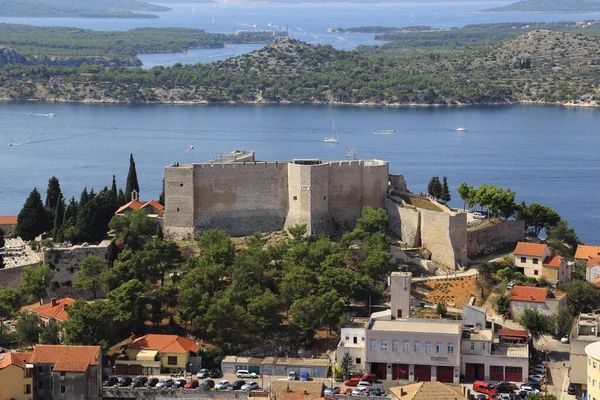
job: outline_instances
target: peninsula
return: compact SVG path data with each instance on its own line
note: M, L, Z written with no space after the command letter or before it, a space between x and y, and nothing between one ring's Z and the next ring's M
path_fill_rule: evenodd
M0 0L0 17L68 17L91 18L159 18L155 15L146 13L151 12L169 11L170 8L145 2L141 0L104 0L100 1L86 0Z
M600 1L594 0L521 0L505 6L481 10L480 12L489 13L543 13L566 12L593 12L600 11Z

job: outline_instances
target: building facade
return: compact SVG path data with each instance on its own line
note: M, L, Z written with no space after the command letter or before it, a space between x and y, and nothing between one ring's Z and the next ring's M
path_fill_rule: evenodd
M600 342L596 342L587 345L585 348L585 352L587 356L587 400L600 400Z
M543 266L542 264L546 259L551 257L551 250L544 244L537 244L533 243L519 242L514 251L514 268L523 273L527 277L533 277L538 279L542 277L542 270Z
M593 343L600 342L600 336L599 332L600 326L600 315L596 314L591 314L581 313L574 322L570 338L570 348L569 352L570 370L570 382L579 388L583 392L587 391L588 383L587 377L588 373L587 368L588 356L586 352L586 347Z
M567 294L557 289L551 289L539 287L521 286L515 286L511 291L509 302L509 308L512 319L518 319L525 309L533 309L545 315L550 316L554 315L561 307L565 307L567 303Z
M33 385L31 369L25 367L31 357L32 353L14 352L10 353L0 353L0 400L8 399L21 400L31 400L33 397Z

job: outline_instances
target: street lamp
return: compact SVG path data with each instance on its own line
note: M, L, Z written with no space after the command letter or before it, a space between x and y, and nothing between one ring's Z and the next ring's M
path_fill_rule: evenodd
M400 385L400 361L398 358L397 363L397 381L399 387Z

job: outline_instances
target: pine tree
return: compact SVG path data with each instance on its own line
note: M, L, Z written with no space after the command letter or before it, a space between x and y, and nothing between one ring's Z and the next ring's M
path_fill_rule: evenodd
M127 203L125 195L122 189L119 189L118 193L117 202L117 208L122 206L126 204Z
M140 191L137 176L136 168L134 159L132 154L130 154L130 165L127 178L126 185L125 193L124 193L126 201L130 201L132 191L134 190L139 193Z
M89 196L87 189L85 186L80 196L79 206L80 208L84 207L87 202L88 202Z
M450 194L446 176L444 176L442 186L440 198L442 201L447 202L451 200L451 196Z
M15 231L23 240L28 241L32 240L42 233L51 228L51 225L47 214L44 208L39 191L35 187L30 194L18 216L17 225Z
M118 191L116 183L116 178L114 174L112 177L112 184L111 188L110 193L111 208L115 211L117 210L118 206Z
M435 177L432 177L429 182L428 184L427 191L430 196L435 197L434 195L435 189Z
M61 196L59 200L56 205L54 214L55 214L53 226L53 242L63 242L63 237L62 226L64 221L65 209L66 208L64 199L61 194Z
M58 202L62 197L59 181L56 177L52 176L48 182L47 194L46 192L45 208L48 213L51 220L54 221L54 212Z
M3 230L1 228L0 230L0 249L5 247L5 237L4 239L5 234Z
M442 185L440 181L439 176L436 176L431 179L433 179L432 196L437 199L441 199L440 198L442 191Z

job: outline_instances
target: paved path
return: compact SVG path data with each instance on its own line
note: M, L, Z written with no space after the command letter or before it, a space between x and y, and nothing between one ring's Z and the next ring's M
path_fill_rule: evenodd
M475 269L470 269L463 272L451 272L441 275L430 276L421 278L413 278L411 282L419 282L433 280L441 280L453 278L464 277L476 276L479 272Z

